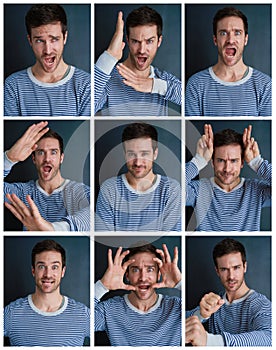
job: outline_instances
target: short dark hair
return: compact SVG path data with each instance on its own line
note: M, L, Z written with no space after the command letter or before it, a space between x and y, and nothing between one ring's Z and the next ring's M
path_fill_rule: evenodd
M156 25L157 27L157 32L158 38L162 35L163 23L161 15L155 10L154 9L147 6L142 6L137 9L133 10L127 17L126 22L126 28L127 38L129 35L129 28L131 28L144 25Z
M58 140L60 149L60 153L63 154L64 150L64 146L63 139L59 134L51 129L49 129L39 140L38 142L43 139L46 138L53 138Z
M234 239L230 238L226 238L224 239L218 243L216 245L213 250L213 260L216 267L218 267L217 262L217 258L221 257L228 254L241 252L241 254L243 265L245 264L246 260L246 253L245 248L242 243Z
M213 19L213 33L216 37L217 31L217 22L226 17L238 17L242 19L244 25L244 29L246 36L248 33L248 21L246 16L239 10L233 7L225 7L219 10L218 10Z
M127 125L123 131L122 135L122 139L123 145L125 141L126 141L138 138L151 138L153 150L155 151L158 146L158 134L156 128L149 124L145 123L133 123L128 125Z
M216 133L214 136L214 151L212 157L214 159L215 148L222 146L233 145L240 145L241 149L241 158L243 161L244 157L244 152L243 135L231 129L226 129Z
M67 17L65 11L61 5L55 4L38 4L31 6L25 17L25 23L28 35L31 37L31 29L44 25L50 24L56 22L61 22L62 32L64 37L67 30Z
M66 254L65 250L60 244L53 240L47 239L37 243L33 248L32 251L32 267L35 268L35 259L36 255L46 251L55 251L60 253L61 254L62 262L62 268L66 266Z

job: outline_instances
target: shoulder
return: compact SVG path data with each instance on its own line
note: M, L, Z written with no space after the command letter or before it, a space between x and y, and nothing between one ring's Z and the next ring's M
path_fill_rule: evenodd
M68 302L68 306L69 308L77 313L79 312L84 313L89 313L90 315L90 309L84 304L80 302L75 300L75 299L68 297L67 296Z
M79 68L75 67L72 66L72 69L74 69L73 76L74 79L77 80L78 80L84 83L90 83L91 79L91 74Z
M250 296L249 296L248 300L252 306L263 308L265 306L269 306L271 305L271 301L264 295L254 290Z
M207 68L191 75L189 79L188 80L189 83L193 83L207 79L211 78L210 77L209 68Z
M153 67L154 73L157 78L166 79L179 79L176 76L171 73L170 73L166 71L162 71L157 68L158 67Z
M272 80L270 76L258 70L253 68L252 79L256 81L258 81L262 84L272 83L271 82Z
M120 175L121 176L112 177L105 180L104 181L101 185L101 188L113 188L117 186L119 184L123 183L122 176Z
M10 302L6 307L5 305L5 311L10 311L15 309L18 310L22 309L26 307L26 305L29 305L28 301L28 297L21 297L23 298L19 298L14 301Z
M21 70L17 72L15 72L10 75L6 78L5 83L11 83L9 84L16 82L18 82L18 80L27 79L28 77L27 69L23 69L25 70Z
M162 185L166 185L171 187L178 188L180 187L180 183L175 179L170 177L161 175L160 180L160 184Z

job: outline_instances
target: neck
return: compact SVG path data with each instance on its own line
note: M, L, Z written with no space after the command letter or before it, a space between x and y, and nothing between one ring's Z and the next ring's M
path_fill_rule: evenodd
M36 79L37 79L42 82L49 83L54 83L60 81L64 76L68 68L68 65L61 58L61 60L56 69L52 72L46 72L37 61L35 64L32 68L32 72Z
M241 80L244 76L248 68L243 62L242 60L233 66L229 66L225 65L222 61L219 60L217 64L213 67L213 71L216 76L220 79L224 81L231 82L233 82Z
M44 179L39 178L38 182L40 186L43 190L49 194L50 194L55 190L61 186L65 180L59 173L54 179L47 181L42 180Z
M59 290L54 291L56 292L48 293L41 293L37 288L35 292L32 296L32 300L34 304L39 310L47 312L53 312L58 310L62 306L63 300L63 296L61 295Z
M227 300L231 303L235 300L239 299L245 296L249 291L250 290L245 283L244 281L242 285L237 291L232 292L226 291Z
M154 290L154 292L147 300L143 300L139 299L135 293L136 292L131 292L128 296L128 298L131 304L136 308L141 311L145 312L147 311L155 305L158 300L158 295Z
M130 69L140 78L148 78L150 74L151 68L150 70L150 66L146 69L142 71L138 70L132 62L130 56L128 56L128 57L123 63L126 67Z
M135 178L130 172L126 173L126 178L130 186L137 191L145 192L155 184L157 177L156 173L155 175L152 171L144 177L142 178Z

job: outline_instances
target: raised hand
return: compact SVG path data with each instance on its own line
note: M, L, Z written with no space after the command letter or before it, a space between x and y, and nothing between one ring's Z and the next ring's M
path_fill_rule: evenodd
M6 196L9 202L5 202L5 207L10 210L17 219L21 221L21 223L25 226L28 231L55 231L51 223L42 218L37 207L29 195L26 197L29 207L24 204L15 194L7 194Z
M213 150L213 133L212 128L210 124L205 124L204 127L204 133L198 141L197 146L197 150L196 152L208 162L212 158Z
M134 89L139 92L149 93L152 91L153 85L153 78L142 78L140 77L130 69L123 64L124 63L120 63L117 65L117 69L119 73L124 79L123 81L125 85L132 87Z
M157 258L153 258L154 261L158 264L160 272L162 277L162 281L158 283L158 282L153 285L153 288L171 288L175 287L176 284L181 281L181 273L178 267L178 249L176 246L174 249L174 256L172 261L167 247L164 243L163 246L163 250L159 249L155 251L160 254L162 258L162 260L161 260Z
M214 313L224 304L224 300L218 295L212 292L209 293L204 295L200 302L200 313L203 318L208 318Z
M124 258L129 254L129 250L122 253L122 247L119 247L117 251L113 261L112 255L112 251L110 248L108 251L108 267L104 275L101 280L102 283L107 289L112 290L122 289L127 290L135 290L135 287L130 285L125 284L123 280L126 271L129 265L135 261L133 258L124 263L123 262Z
M26 131L21 138L17 140L15 144L7 151L7 157L13 162L23 161L28 158L37 147L37 143L39 140L49 129L47 126L48 122L46 121L39 122L41 123L31 125Z
M122 59L123 54L123 50L125 46L125 42L123 42L124 28L123 14L121 10L118 14L118 16L115 33L114 34L108 47L107 52L112 56L118 60Z
M252 127L252 125L249 125L248 128L245 128L243 134L244 154L244 159L247 163L249 162L256 157L260 155L260 153L259 148L257 143L254 139L254 137L251 137Z

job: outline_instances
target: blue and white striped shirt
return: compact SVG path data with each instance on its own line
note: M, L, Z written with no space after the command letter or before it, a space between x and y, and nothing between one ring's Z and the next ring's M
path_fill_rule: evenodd
M40 310L33 304L31 294L27 297L18 299L4 308L4 336L9 338L11 346L63 346L83 346L85 337L90 337L90 310L85 305L70 298L65 297L64 305L58 310L54 312L45 312Z
M23 183L12 183L4 182L4 200L6 200L5 195L14 193L28 206L26 196L30 195L32 199L35 203L42 217L53 224L55 231L90 231L90 189L87 185L66 179L61 186L49 194L40 187L38 181L31 180L31 181ZM4 178L8 175L12 167L12 164L5 155L4 162Z
M60 81L53 83L45 83L36 79L32 72L31 67L27 69L11 74L5 81L4 94L4 116L45 116L49 117L64 116L91 116L91 81L90 74L71 65L69 74Z
M155 184L146 191L143 192L137 191L128 184L125 174L117 177L113 177L105 181L102 185L98 196L96 208L95 229L98 231L181 231L181 193L180 184L175 180L164 176L158 175Z
M186 206L194 206L197 224L197 231L260 231L261 210L267 200L271 199L271 164L264 160L258 161L259 167L255 170L262 179L246 179L242 178L240 184L235 187L232 191L226 192L216 184L213 178L209 179L205 178L198 180L193 180L199 173L196 159L194 158L186 164Z
M250 67L247 75L241 80L234 82L225 82L218 78L214 73L211 67L193 75L188 81L186 89L185 102L185 116L227 116L231 117L236 116L272 116L272 107L271 78L267 75L257 70Z
M272 332L272 328L271 324L272 320L272 310L271 301L269 300L263 295L253 290L247 296L229 303L225 295L224 296L225 303L221 306L219 310L213 314L211 316L207 321L207 332L214 335L221 335L223 338L225 346L272 346L272 341L271 336ZM195 314L199 307L188 312L188 316Z
M182 102L182 86L181 81L171 74L166 72L162 72L155 68L151 67L151 73L150 77L154 79L152 93L147 93L139 92L128 86L123 83L123 78L114 67L117 61L105 51L98 60L95 66L95 83L94 87L95 97L95 113L101 110L101 115L112 116L169 116L168 100L180 106ZM177 115L178 112L170 111L170 115Z
M95 331L106 331L112 346L181 346L181 314L182 306L181 299L177 297L158 294L158 299L155 305L151 307L148 311L144 312L134 307L130 302L127 294L122 297L117 296L101 302L100 301L101 296L108 291L101 293L97 293L97 288L96 286L95 299L95 318L94 323ZM99 280L96 285L100 282Z

